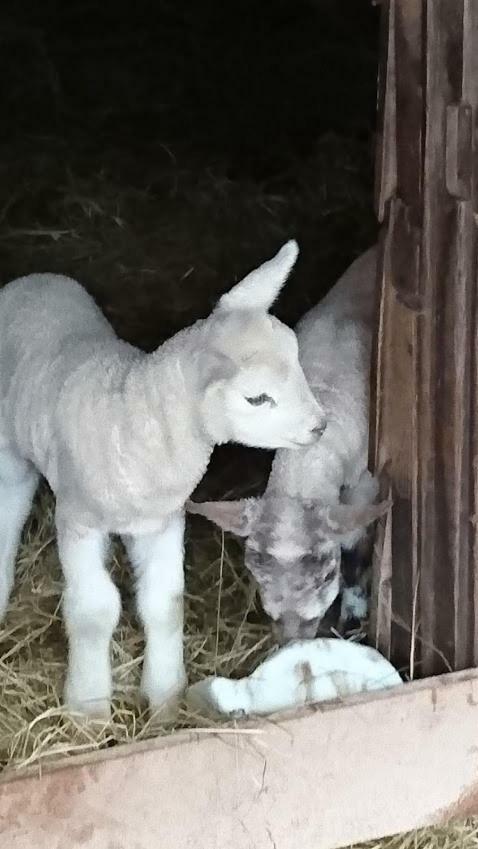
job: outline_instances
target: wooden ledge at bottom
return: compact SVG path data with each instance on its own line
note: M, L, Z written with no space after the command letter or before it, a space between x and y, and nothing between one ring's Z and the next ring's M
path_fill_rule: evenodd
M15 849L216 849L327 849L478 813L478 671L472 670L420 681L389 692L362 696L262 722L244 722L236 733L201 734L190 732L69 760L44 770L40 778L33 770L20 778L3 774L0 786L0 845Z

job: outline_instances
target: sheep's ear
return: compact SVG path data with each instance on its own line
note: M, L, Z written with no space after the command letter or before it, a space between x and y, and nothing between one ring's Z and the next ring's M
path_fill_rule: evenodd
M288 277L296 261L299 249L296 240L289 240L274 257L253 271L220 298L217 309L229 311L239 309L254 309L268 311L277 297Z
M222 530L231 532L240 537L246 537L251 533L258 511L260 499L256 498L248 498L234 501L214 501L198 503L190 501L186 502L186 511L190 513L203 516L218 525Z
M330 536L340 541L340 538L345 536L361 528L365 528L386 513L392 507L392 500L388 499L376 504L361 506L356 506L341 504L328 508L319 508L319 515L322 526Z

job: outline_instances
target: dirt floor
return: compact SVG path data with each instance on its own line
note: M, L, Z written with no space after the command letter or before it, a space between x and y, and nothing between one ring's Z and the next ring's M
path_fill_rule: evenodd
M219 294L294 236L302 249L295 273L277 304L276 313L290 325L325 293L348 263L375 240L377 228L373 210L373 155L378 26L378 11L366 0L275 0L274 13L252 0L158 2L152 15L149 3L136 3L134 20L128 4L60 3L49 0L39 6L25 3L2 7L0 90L8 120L0 127L0 285L31 271L58 271L79 279L96 298L121 337L148 350L211 309ZM68 725L59 705L64 664L64 642L59 611L61 584L52 533L52 500L42 491L24 538L12 606L0 632L0 767L36 762L50 755L109 745L153 733L133 699L142 647L122 553L116 550L113 564L127 610L114 644L118 704L115 722L98 740ZM240 545L223 539L198 519L188 529L188 663L193 679L215 670L225 675L246 670L271 647L270 632L242 566ZM228 446L217 451L196 496L223 497L260 491L267 477L271 454ZM477 828L472 824L383 843L391 848L478 847Z

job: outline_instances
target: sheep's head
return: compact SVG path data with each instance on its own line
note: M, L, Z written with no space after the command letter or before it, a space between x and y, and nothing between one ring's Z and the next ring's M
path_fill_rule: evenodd
M314 637L321 620L335 599L340 589L341 540L348 537L353 530L366 527L389 508L389 502L364 506L357 506L341 504L330 506L281 495L267 495L260 499L196 503L188 502L186 507L189 512L203 515L225 530L246 538L245 549L245 565L256 580L263 607L274 623L274 629L279 642Z
M309 388L299 362L297 339L293 331L268 312L290 273L298 254L297 243L287 242L274 258L262 265L224 295L207 321L207 351L202 359L203 379L202 419L215 442L232 441L263 448L295 447L309 445L319 438L326 425L324 413Z

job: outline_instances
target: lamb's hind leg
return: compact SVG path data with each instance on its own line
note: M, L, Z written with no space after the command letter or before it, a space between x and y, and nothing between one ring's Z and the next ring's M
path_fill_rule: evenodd
M0 621L5 613L14 580L14 569L16 555L22 532L23 526L30 511L33 498L38 482L39 475L32 465L7 448L0 448Z

